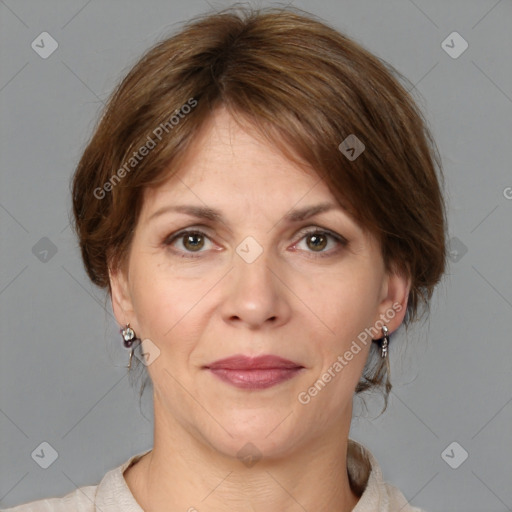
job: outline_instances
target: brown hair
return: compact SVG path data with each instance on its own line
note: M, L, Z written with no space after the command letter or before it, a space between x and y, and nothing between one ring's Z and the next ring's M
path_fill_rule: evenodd
M155 45L140 59L114 91L76 169L72 184L74 223L87 273L93 282L111 293L108 268L123 268L141 208L144 189L160 185L176 169L197 132L218 106L225 106L240 123L249 122L290 159L311 165L361 226L378 238L387 269L410 276L411 282L405 325L420 317L445 269L445 208L441 192L442 172L437 149L419 108L399 80L403 75L355 42L302 10L269 8L256 10L237 7L191 20L179 33ZM391 386L385 364L380 357L370 357L356 392L384 385L386 401ZM366 145L363 153L351 160L338 147L350 134Z

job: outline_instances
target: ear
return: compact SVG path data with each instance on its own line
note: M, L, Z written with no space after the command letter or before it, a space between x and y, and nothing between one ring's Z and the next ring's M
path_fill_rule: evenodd
M112 308L117 321L123 328L128 322L133 323L134 317L134 312L127 277L122 269L114 269L109 268L109 276L111 291Z
M390 334L396 330L402 323L406 313L409 294L411 284L411 280L410 276L403 275L399 273L389 272L384 280L382 289L381 300L378 309L378 315L375 319L374 326L379 320L379 324L383 324L387 326Z

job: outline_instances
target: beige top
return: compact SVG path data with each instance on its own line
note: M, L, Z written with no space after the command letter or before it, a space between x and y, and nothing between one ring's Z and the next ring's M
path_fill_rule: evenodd
M81 487L60 498L42 499L4 510L6 512L144 512L133 496L123 476L124 471L150 450L132 457L122 465L106 473L99 485ZM350 484L360 499L352 512L424 512L420 509L409 505L401 492L393 486L384 482L379 465L369 450L356 441L349 439L348 444L347 464Z

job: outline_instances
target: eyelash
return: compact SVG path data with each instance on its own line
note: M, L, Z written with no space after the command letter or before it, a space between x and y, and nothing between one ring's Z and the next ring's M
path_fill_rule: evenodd
M344 237L324 228L314 228L300 233L300 238L296 245L301 241L308 236L321 234L330 237L340 244L341 247L345 247L348 245L348 241ZM198 229L187 229L169 236L164 239L163 244L166 246L171 246L177 239L182 239L187 235L199 235L209 239L209 235ZM316 253L313 251L306 251L310 252L313 258L323 258L339 253L339 248L326 252L320 252ZM192 251L181 251L180 249L181 257L188 258L198 258L201 252L206 252L204 251L198 251L195 253Z

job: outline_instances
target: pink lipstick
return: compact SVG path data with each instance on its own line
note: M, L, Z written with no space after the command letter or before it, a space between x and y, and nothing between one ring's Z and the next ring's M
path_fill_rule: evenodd
M266 355L255 357L249 357L242 355L238 355L231 357L219 360L204 367L210 371L218 378L237 387L245 389L264 389L273 386L290 379L297 375L304 367L297 363L277 356L270 355Z

